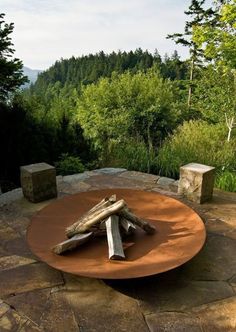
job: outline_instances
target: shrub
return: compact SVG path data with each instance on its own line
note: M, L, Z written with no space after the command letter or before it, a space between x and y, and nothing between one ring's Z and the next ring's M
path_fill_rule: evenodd
M58 174L63 175L69 175L77 173L81 173L85 171L85 168L81 161L79 157L71 156L67 154L62 154L60 160L57 162L55 164L57 171Z
M221 124L213 125L199 120L195 121L185 122L182 126L178 127L174 134L165 141L159 152L158 161L159 172L163 175L177 178L179 175L179 167L185 164L192 162L200 163L216 167L216 171L221 171L223 167L230 169L236 169L236 139L233 139L229 142L226 141L227 135L227 130L225 126Z
M236 192L236 172L230 171L225 171L221 173L216 177L215 184L216 187L223 190L232 192Z
M153 149L149 153L147 147L143 141L137 141L133 139L129 139L124 143L116 144L111 147L111 153L110 151L112 161L111 162L112 165L118 167L123 167L129 170L134 170L144 172L149 172L147 171L155 172L156 168L157 160L156 155Z

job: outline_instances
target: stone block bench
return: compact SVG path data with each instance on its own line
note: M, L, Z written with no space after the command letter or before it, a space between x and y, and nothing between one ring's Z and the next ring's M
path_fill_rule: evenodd
M213 194L214 180L215 168L210 166L205 165L196 163L191 163L184 166L180 167L180 176L178 188L178 193L184 196L188 199L197 203L202 203L211 199Z
M30 201L35 203L52 198L57 197L56 173L55 167L52 166L46 163L36 163L38 164L33 164L21 167L21 184L24 196Z

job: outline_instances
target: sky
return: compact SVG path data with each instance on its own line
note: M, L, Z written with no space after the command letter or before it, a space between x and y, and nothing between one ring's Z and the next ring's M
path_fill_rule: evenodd
M13 22L15 27L11 36L16 51L14 55L23 61L24 65L33 69L40 69L44 70L51 66L56 60L84 55L98 52L102 50L106 53L114 51L130 51L140 47L151 52L157 49L162 56L166 53L172 54L175 48L183 59L188 56L188 50L181 46L176 45L173 40L166 40L166 35L177 32L183 32L186 19L184 12L190 4L191 0L0 0L0 12L6 13L5 19L7 23Z

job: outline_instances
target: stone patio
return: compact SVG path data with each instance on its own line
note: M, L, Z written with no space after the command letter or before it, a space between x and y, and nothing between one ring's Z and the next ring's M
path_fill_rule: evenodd
M187 202L177 195L177 182L171 179L120 169L101 169L71 176L57 177L59 194L58 198L75 193L103 188L125 188L140 189L159 192L184 201L199 213L205 222L208 234L206 244L200 253L190 261L177 269L158 275L146 278L127 280L114 280L106 281L75 276L58 271L37 260L28 248L25 238L26 229L33 214L51 202L52 200L35 204L28 202L23 196L20 188L0 196L0 331L7 331L86 332L125 332L184 332L232 332L236 330L236 194L215 190L213 201L200 205Z

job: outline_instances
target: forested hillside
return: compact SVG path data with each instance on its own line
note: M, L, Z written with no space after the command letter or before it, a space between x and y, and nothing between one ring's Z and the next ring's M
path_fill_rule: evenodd
M167 36L177 42L189 48L190 58L182 62L177 52L161 57L156 50L154 54L140 49L128 52L99 53L59 60L47 70L39 74L37 81L21 94L17 88L24 80L21 70L21 64L16 62L12 72L18 73L18 82L2 89L0 114L1 128L1 152L4 157L0 165L2 189L7 182L6 188L19 184L19 165L43 161L55 164L60 174L68 174L102 166L118 166L177 178L180 166L189 162L205 163L217 167L217 186L227 190L236 191L236 61L236 4L235 0L214 2L211 8L206 9L205 1L192 0L186 13L187 19L184 32ZM4 31L4 22L2 21L0 31ZM0 85L4 81L0 75Z
M83 110L78 112L78 108L84 98L84 94L88 93L89 89L94 89L94 96L97 92L97 87L101 87L106 82L107 86L100 94L97 99L102 101L107 94L116 93L107 99L107 105L99 106L111 109L106 116L113 119L115 128L112 136L116 137L117 126L120 120L112 115L115 111L109 103L117 104L120 119L128 122L122 126L126 128L130 127L128 137L126 132L121 132L132 140L126 143L130 145L135 144L137 138L140 148L146 150L142 140L147 139L147 132L142 132L145 125L145 109L141 110L141 107L147 107L146 100L147 96L145 87L150 86L150 92L152 96L149 107L163 107L158 105L159 99L153 100L162 94L158 85L168 87L168 95L172 101L164 100L164 94L161 102L166 104L170 102L174 105L181 104L183 108L180 112L184 113L184 91L188 74L188 62L181 61L176 51L170 57L166 55L163 60L157 51L153 54L139 49L135 51L106 54L102 52L98 54L66 59L58 61L46 71L40 74L36 82L21 96L28 115L34 119L41 128L41 147L46 142L46 148L41 158L53 163L66 154L81 158L83 164L94 166L105 165L110 162L119 164L120 160L116 160L110 150L110 135L103 141L104 146L98 144L97 139L86 136L82 125L88 126L90 122L85 118L83 123L82 116ZM159 145L161 141L173 128L173 122L183 121L177 118L178 110L168 125L167 118L169 113L174 114L174 108L170 110L170 103L163 117L162 131L158 130L157 118L150 123L149 138L150 145L154 139ZM111 125L106 123L105 115L99 132L106 132L111 130ZM136 98L139 93L139 100L144 97L144 103L138 105ZM130 112L129 107L132 107L132 119L126 118ZM146 160L141 169L147 170ZM126 89L131 89L129 98ZM118 92L120 95L119 100L115 100ZM131 127L135 128L136 137L133 137L134 131ZM152 130L156 130L155 134L150 134ZM108 91L112 85L113 92ZM110 155L109 161L105 153ZM112 147L116 148L113 140ZM87 100L90 104L93 99ZM151 113L158 112L153 109ZM99 125L99 118L96 125ZM133 125L131 121L136 121ZM164 123L167 124L164 129Z
M182 80L187 78L188 67L186 62L181 61L176 51L170 57L166 55L163 60L156 49L154 54L138 49L137 50L128 52L113 52L110 54L106 54L102 51L97 54L92 54L76 58L72 57L69 59L62 59L56 62L52 67L40 74L36 83L32 88L32 91L39 93L50 85L59 82L64 86L66 84L70 84L79 89L81 84L86 85L96 82L101 77L111 77L112 73L116 72L120 74L128 70L133 73L140 71L145 71L155 65L157 66L164 78L166 78Z

